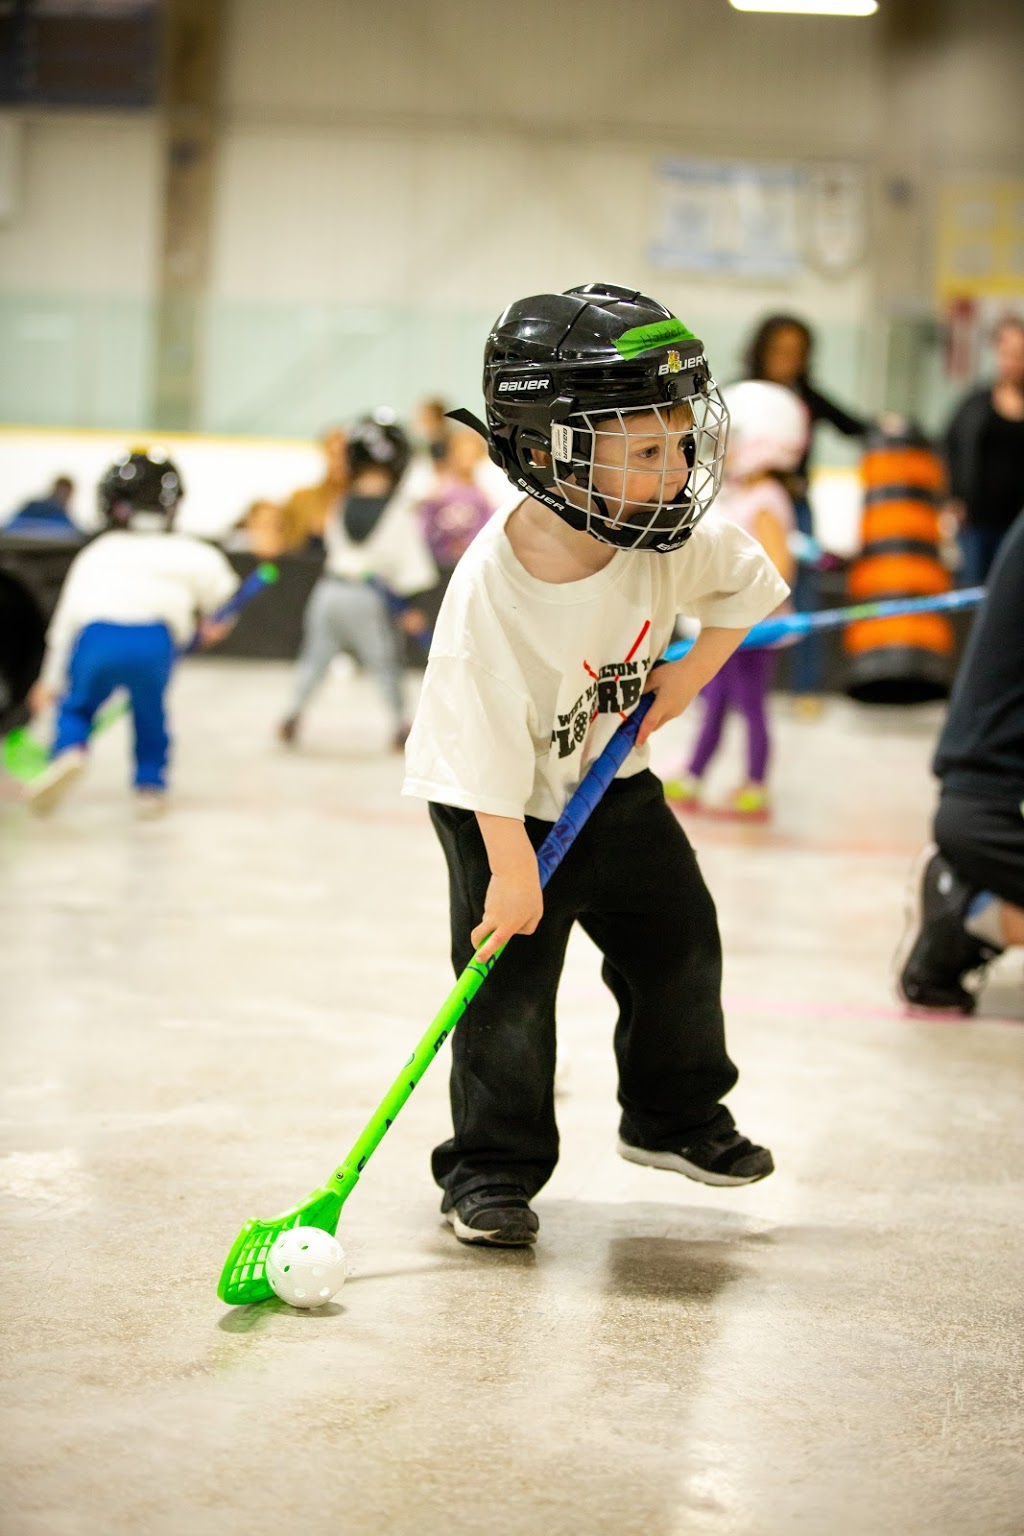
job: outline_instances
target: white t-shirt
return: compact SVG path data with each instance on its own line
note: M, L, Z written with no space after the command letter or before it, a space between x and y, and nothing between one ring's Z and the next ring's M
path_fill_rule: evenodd
M433 587L438 582L438 572L426 542L418 514L418 467L414 464L395 490L371 534L361 543L354 542L345 531L342 509L328 518L324 532L326 553L325 573L357 581L373 577L379 579L391 592L407 597Z
M553 584L531 576L516 558L504 527L517 502L496 514L473 542L456 569L440 611L418 708L406 749L405 794L506 817L556 820L581 778L640 698L648 671L670 643L677 615L685 613L710 626L746 629L774 610L789 590L757 542L730 522L702 520L683 549L670 553L619 551L602 571L573 583ZM648 766L649 748L632 751L618 776L632 776Z
M196 614L210 615L232 595L240 581L221 550L185 534L115 530L105 533L86 546L74 560L67 575L47 634L47 650L42 673L44 681L55 690L64 685L69 655L78 632L93 621L127 624L166 623L179 647L187 645L193 636Z

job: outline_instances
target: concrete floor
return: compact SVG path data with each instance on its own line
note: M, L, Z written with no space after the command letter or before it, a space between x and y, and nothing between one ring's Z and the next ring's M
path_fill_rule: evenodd
M2 946L0 1531L6 1536L216 1536L283 1529L309 1536L542 1536L1018 1536L1024 1529L1021 1370L1024 1005L1020 955L1003 959L973 1023L906 1022L890 997L890 959L901 927L906 872L925 832L933 794L926 770L937 714L881 721L836 703L813 725L778 709L777 824L769 831L690 822L723 921L730 1044L743 1073L732 1103L742 1128L773 1146L779 1172L751 1190L717 1191L616 1160L610 1005L586 941L573 946L562 993L563 1163L537 1204L543 1230L535 1252L486 1253L459 1246L440 1222L426 1155L447 1124L444 1065L425 1078L347 1206L340 1233L352 1272L335 1305L308 1315L272 1303L232 1312L214 1296L220 1265L241 1222L301 1199L339 1160L449 987L442 863L421 805L399 799L400 761L381 752L386 726L366 681L337 675L317 705L303 752L291 757L269 743L288 675L275 665L190 663L177 682L177 805L161 823L139 823L123 790L123 726L99 743L91 775L51 822L29 822L18 804L0 801L0 942ZM668 770L694 726L680 721L656 739L658 765Z

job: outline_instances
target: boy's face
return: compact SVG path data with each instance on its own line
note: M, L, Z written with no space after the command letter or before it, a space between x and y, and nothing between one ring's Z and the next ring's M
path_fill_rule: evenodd
M693 456L693 413L687 404L637 412L623 412L595 423L592 480L593 491L602 499L613 523L649 516L654 507L673 503L688 484ZM581 499L571 498L577 505L586 506L588 499L585 488L580 488Z

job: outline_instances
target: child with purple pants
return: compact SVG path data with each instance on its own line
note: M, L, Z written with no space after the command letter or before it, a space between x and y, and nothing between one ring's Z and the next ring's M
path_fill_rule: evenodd
M711 515L728 518L758 540L786 582L791 583L794 563L788 541L796 526L793 503L781 478L796 465L806 444L808 428L807 409L792 392L768 382L748 381L722 391L731 415L723 484ZM701 800L703 775L718 748L730 710L742 717L747 733L747 778L719 811L745 820L768 820L770 805L766 782L770 751L767 704L774 668L775 654L766 648L735 651L702 691L704 716L696 744L684 776L665 782L667 799L697 809Z

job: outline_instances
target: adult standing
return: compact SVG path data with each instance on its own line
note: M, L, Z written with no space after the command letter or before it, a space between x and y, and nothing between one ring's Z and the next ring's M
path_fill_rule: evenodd
M945 444L953 511L960 525L959 539L963 561L961 576L964 586L984 584L1005 534L1024 505L1024 318L1009 317L998 324L994 336L996 378L968 394L957 408L946 431Z
M778 313L764 318L752 337L745 354L746 378L778 384L793 390L806 405L811 423L806 450L788 480L798 531L813 535L813 520L807 496L809 462L815 426L823 420L847 437L864 437L872 423L838 405L811 382L815 338L808 324L793 315ZM792 691L811 707L822 686L824 652L820 638L812 634L794 649L791 679ZM794 605L799 612L817 608L818 590L817 572L805 564L798 567L793 590Z

